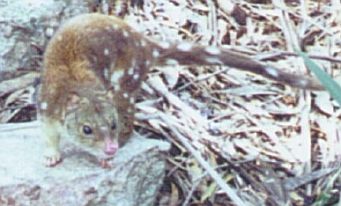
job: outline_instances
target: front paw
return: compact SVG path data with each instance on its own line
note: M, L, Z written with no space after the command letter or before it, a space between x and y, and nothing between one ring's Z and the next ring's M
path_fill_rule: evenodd
M57 151L46 150L45 153L44 158L45 156L45 166L49 167L53 167L57 165L57 164L61 162L61 156L59 152Z

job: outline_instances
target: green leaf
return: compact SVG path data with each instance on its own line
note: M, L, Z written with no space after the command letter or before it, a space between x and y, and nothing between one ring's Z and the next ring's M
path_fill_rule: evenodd
M341 107L341 86L338 84L325 72L314 62L303 52L296 50L297 54L303 58L305 63L310 70L314 73L317 78L334 99L338 102L338 103Z

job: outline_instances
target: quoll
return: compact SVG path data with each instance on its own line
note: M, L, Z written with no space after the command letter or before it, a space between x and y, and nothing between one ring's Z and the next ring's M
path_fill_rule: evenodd
M60 27L48 44L44 56L44 68L42 76L42 82L39 95L39 110L42 127L42 134L46 143L45 161L47 166L53 166L59 163L61 159L59 148L59 142L65 123L74 141L91 153L101 158L111 157L116 153L117 149L126 143L133 129L135 96L151 67L155 65L224 65L255 73L276 81L300 88L307 89L322 89L321 85L313 78L287 73L254 60L246 56L221 48L210 46L202 46L185 42L175 44L153 41L136 31L121 20L115 17L99 14L83 14L70 19ZM75 102L70 99L77 99Z

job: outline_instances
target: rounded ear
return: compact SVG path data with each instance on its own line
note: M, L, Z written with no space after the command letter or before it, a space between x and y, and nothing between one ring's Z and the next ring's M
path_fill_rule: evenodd
M72 92L74 93L69 94L67 99L66 110L66 114L68 114L72 112L74 112L79 108L83 106L85 106L89 104L89 100L85 97L80 97L78 93Z

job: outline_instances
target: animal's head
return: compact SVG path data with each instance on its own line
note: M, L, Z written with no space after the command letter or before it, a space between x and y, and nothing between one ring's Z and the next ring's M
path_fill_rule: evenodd
M117 111L111 96L104 93L95 93L89 90L87 95L77 96L70 98L68 105L70 105L65 120L65 124L71 141L86 151L100 158L105 158L113 156L119 148L118 136L120 129L119 127Z

